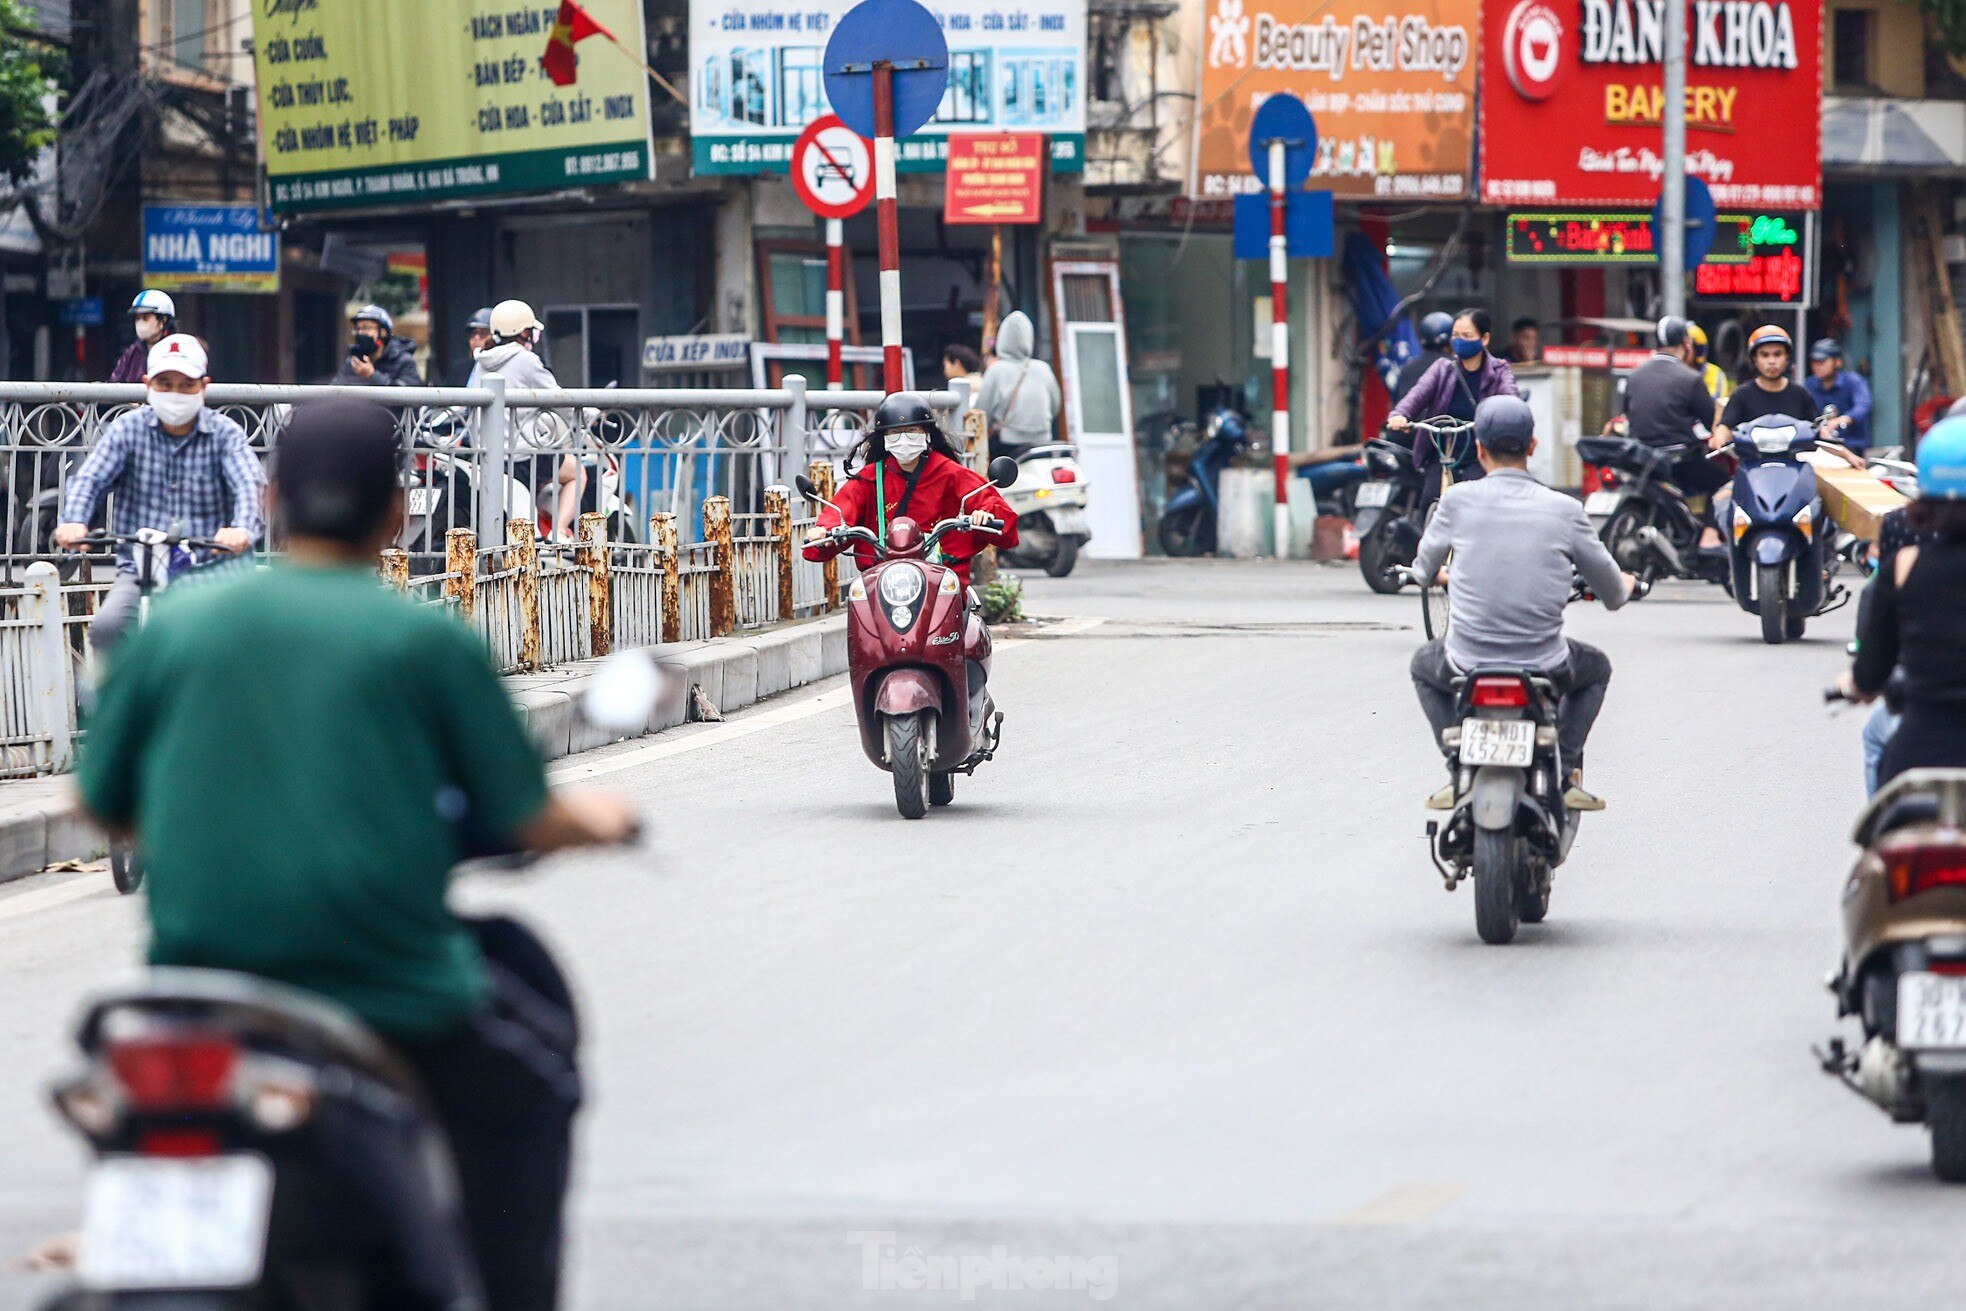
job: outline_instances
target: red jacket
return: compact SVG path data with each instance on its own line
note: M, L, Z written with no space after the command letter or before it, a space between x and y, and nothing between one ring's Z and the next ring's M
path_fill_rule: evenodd
M959 514L964 497L980 486L986 489L969 499L966 508L969 513L986 512L1003 521L1005 527L997 534L954 532L941 539L939 549L944 561L954 568L965 587L970 583L970 558L987 546L1013 547L1017 542L1017 516L986 479L957 461L931 449L925 456L905 513L927 533L936 523ZM846 481L834 497L840 512L822 505L816 523L825 530L844 524L880 531L875 508L875 467L867 466ZM899 517L908 476L891 457L883 459L882 483L887 503L887 523ZM805 547L805 559L823 561L840 553L840 547L822 544ZM873 549L861 543L853 549L862 568L870 567L877 561Z

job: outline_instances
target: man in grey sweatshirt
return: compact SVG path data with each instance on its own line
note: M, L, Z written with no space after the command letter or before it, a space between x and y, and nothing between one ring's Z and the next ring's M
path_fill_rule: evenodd
M1584 746L1605 695L1612 668L1602 650L1563 636L1563 616L1578 572L1607 608L1618 609L1630 598L1636 580L1621 571L1598 537L1578 501L1539 483L1526 468L1535 445L1532 411L1522 400L1500 395L1481 402L1474 416L1478 455L1488 477L1452 486L1443 496L1418 549L1412 571L1429 579L1447 562L1451 551L1448 637L1424 644L1412 659L1411 676L1436 738L1455 722L1454 678L1480 666L1499 665L1536 670L1552 681L1561 696L1558 714L1560 758L1571 771L1564 804L1574 810L1603 809L1602 801L1581 788ZM1452 808L1452 784L1429 801L1436 808Z
M1023 311L1015 311L1004 318L997 335L995 360L986 371L976 393L975 406L987 415L991 437L990 454L1016 456L1034 446L1052 442L1061 399L1059 384L1048 363L1034 358L1035 334L1032 322Z

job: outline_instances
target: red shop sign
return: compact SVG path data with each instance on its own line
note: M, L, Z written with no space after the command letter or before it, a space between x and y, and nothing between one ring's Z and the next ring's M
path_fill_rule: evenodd
M1657 199L1663 169L1661 119L1664 0L1501 0L1483 8L1480 186L1484 202L1648 206ZM1815 210L1821 203L1822 0L1679 0L1688 5L1689 62L1686 99L1688 171L1706 179L1719 206Z

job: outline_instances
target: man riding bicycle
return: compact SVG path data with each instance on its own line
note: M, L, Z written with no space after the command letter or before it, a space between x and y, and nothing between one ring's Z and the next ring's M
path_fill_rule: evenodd
M123 535L148 528L213 539L234 556L249 552L263 535L265 472L238 422L204 407L209 358L201 342L187 334L172 334L150 348L146 371L148 403L113 420L67 485L55 545L72 550L89 534L89 524L106 496L114 495L110 530ZM117 580L102 600L90 631L99 652L114 645L136 613L141 594L134 555L128 546L117 548Z

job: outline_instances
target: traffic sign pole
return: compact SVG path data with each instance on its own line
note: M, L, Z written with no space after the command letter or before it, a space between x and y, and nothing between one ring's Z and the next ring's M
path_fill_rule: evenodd
M875 176L878 243L880 311L883 354L883 390L890 394L903 389L900 275L898 243L898 215L892 62L876 61L872 69L875 128Z
M827 384L830 389L840 389L843 383L842 344L843 336L844 296L843 222L838 219L828 219L824 221L827 252L827 286L825 303L827 346Z
M1273 315L1271 349L1273 379L1272 449L1274 466L1274 525L1276 558L1282 559L1289 555L1288 481L1290 444L1289 388L1290 384L1287 291L1288 269L1286 223L1286 142L1279 138L1268 141L1271 232L1269 252Z

